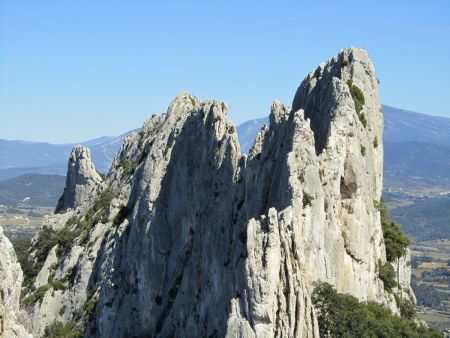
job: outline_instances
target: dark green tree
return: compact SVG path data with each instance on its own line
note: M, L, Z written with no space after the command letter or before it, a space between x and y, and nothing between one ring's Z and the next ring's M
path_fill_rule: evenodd
M379 304L372 302L365 303L359 302L357 298L349 295L337 293L335 289L329 284L325 283L321 283L316 286L312 295L312 301L314 305L319 325L319 332L321 337L410 337L415 338L444 337L441 333L435 329L422 327L409 318L393 315L390 310Z

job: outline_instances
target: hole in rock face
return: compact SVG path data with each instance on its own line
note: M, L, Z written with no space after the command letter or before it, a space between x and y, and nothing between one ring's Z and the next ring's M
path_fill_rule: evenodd
M351 159L347 159L344 165L344 172L342 177L341 175L340 188L340 194L342 200L347 199L351 199L354 195L358 188L357 179L357 168L355 168L353 164L355 162Z
M357 189L357 185L356 182L349 182L342 176L341 175L340 189L341 199L348 199L352 198Z

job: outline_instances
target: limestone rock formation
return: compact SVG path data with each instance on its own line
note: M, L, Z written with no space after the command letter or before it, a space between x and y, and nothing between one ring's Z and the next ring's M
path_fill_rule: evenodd
M394 297L386 292L378 275L378 265L387 262L378 206L381 196L383 153L382 139L383 119L378 97L378 84L373 67L366 52L360 49L346 49L311 72L297 90L292 109L277 101L271 106L270 125L262 127L248 156L241 154L234 125L227 120L227 105L216 101L200 101L190 94L182 93L169 106L167 113L150 118L139 132L127 137L115 159L103 189L96 189L91 201L83 203L83 197L71 203L68 208L79 207L62 216L66 223L52 228L59 239L49 246L46 262L40 264L51 273L40 272L35 282L46 286L44 296L36 302L32 311L35 324L34 333L39 336L55 320L73 325L88 337L134 336L141 337L318 337L318 324L310 297L315 282L325 281L335 286L339 292L349 293L361 299L379 302L398 312ZM34 251L37 257L41 241L35 240ZM409 288L409 281L402 277L404 287Z
M408 249L405 255L401 257L397 262L393 261L392 265L395 271L398 276L398 283L401 289L401 298L404 300L409 300L412 304L416 304L416 298L410 284L411 282L411 263L410 250ZM399 291L396 289L397 293Z
M21 338L32 337L25 329L22 324L18 322L19 312L19 302L23 277L21 268L18 262L12 245L3 233L3 229L0 225L0 337L6 337L10 338L17 337Z
M72 151L69 158L65 189L63 194L59 200L56 208L56 212L63 210L72 209L76 208L84 203L88 202L91 197L96 194L97 191L103 187L103 180L99 173L96 170L94 165L91 160L90 150L88 148L81 146L75 146Z

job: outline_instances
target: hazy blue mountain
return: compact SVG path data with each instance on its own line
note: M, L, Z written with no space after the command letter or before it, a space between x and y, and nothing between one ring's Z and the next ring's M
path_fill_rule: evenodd
M70 152L75 144L53 144L41 142L34 142L15 140L0 140L0 180L9 179L24 174L29 173L50 174L65 175L67 168L67 162ZM79 143L90 148L93 160L97 169L101 172L108 172L110 165L122 142L125 137L135 130L133 130L116 137L110 136L104 136Z
M247 121L237 126L237 131L242 152L248 152L253 145L254 140L257 134L261 128L263 124L269 124L269 117Z
M384 137L385 153L385 164L384 168L385 186L399 192L404 191L416 194L421 191L426 195L433 191L444 191L450 189L450 118L432 116L399 109L388 106L383 106L385 121Z
M417 191L421 190L425 192L430 189L440 188L442 190L450 190L450 145L448 146L413 141L409 142L399 142L395 143L385 142L385 155L384 159L385 163L384 170L385 186L395 190L402 189L406 191L413 189Z
M391 217L401 224L409 236L418 241L432 240L446 238L450 238L450 196L444 196L437 198L416 198L411 205L394 208L390 212Z
M109 171L111 164L125 137L136 131L136 129L115 137L109 137L95 144L89 145L89 142L84 142L81 144L90 148L91 152L92 159L98 171L105 173ZM102 139L100 138L96 140Z
M47 167L66 161L73 145L67 144L58 145L40 142L34 142L10 140L0 140L0 169L30 167Z
M396 190L426 189L435 187L450 188L450 118L439 117L412 112L383 105L385 125L384 137L385 149L385 186ZM0 180L15 177L25 173L58 174L65 175L67 159L74 144L66 144L60 145L38 142L14 141L0 140ZM91 148L92 159L98 170L102 172L107 172L113 159L125 136L131 133L131 131L117 137L105 136L80 143ZM247 121L236 127L243 152L248 152L252 146L256 135L263 124L268 124L270 120L266 117Z
M433 116L404 110L383 105L384 117L384 142L387 143L410 142L417 142L438 145L450 146L450 118Z
M108 142L116 138L115 136L102 136L97 138L83 142L82 143L83 145L87 147L91 147L103 144Z
M0 204L11 206L21 205L28 206L42 206L55 207L58 200L64 189L66 179L65 176L55 175L27 174L11 179L0 181Z

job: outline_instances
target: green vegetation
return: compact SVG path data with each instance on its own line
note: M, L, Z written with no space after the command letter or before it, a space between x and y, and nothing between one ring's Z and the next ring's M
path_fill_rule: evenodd
M45 294L51 287L49 284L47 284L38 288L38 289L34 291L27 297L23 301L25 305L29 306L33 304L42 300Z
M44 226L39 233L37 242L33 248L35 251L34 263L30 256L29 251L32 245L29 239L20 240L13 243L16 254L23 271L24 279L23 286L31 290L31 288L35 278L41 269L50 250L58 243L57 232L49 227Z
M56 175L26 174L8 180L0 181L0 204L11 206L15 206L22 203L28 206L38 206L55 207L58 200L64 188L66 179L64 176ZM24 199L28 197L30 198L23 203Z
M417 279L413 276L411 284L414 292L417 299L417 306L423 306L428 307L436 309L440 309L444 310L445 302L449 302L449 296L447 292L443 290L437 288L432 285L418 284Z
M418 317L424 319L431 325L442 330L446 328L450 327L450 293L448 292L450 284L450 240L444 239L431 241L415 242L412 248L412 259L411 263L412 271L411 286L417 299L418 313Z
M64 323L55 320L50 325L45 328L44 335L43 337L48 338L79 338L83 337L84 328L79 328L75 322L71 321Z
M349 87L351 95L355 105L355 109L359 118L360 122L363 124L364 128L367 127L367 121L365 117L364 113L361 112L365 103L365 100L363 92L357 86L353 84L352 80L348 79L347 84Z
M434 198L418 198L414 199L412 204L402 207L398 207L390 211L391 216L402 225L407 233L416 241L426 241L446 238L450 238L450 196L446 197ZM446 180L446 178L441 178L441 180Z
M362 145L360 145L360 151L362 156L365 156L366 154L366 147Z
M54 338L79 338L83 337L91 315L95 309L98 302L92 298L85 303L81 313L75 314L74 320L64 323L56 320L46 327L44 333L43 337ZM59 312L59 315L62 316L65 312L65 307L62 307Z
M31 246L31 240L28 238L12 242L15 251L23 272L24 279L23 286L27 287L31 286L32 282L32 277L36 276L38 271L35 272L35 268L34 268L32 260L29 259L29 250Z
M401 316L410 319L414 319L416 316L416 309L414 305L410 301L406 300L400 300L399 305Z
M302 201L303 207L304 208L308 206L312 206L312 203L313 197L306 193L304 193Z
M373 143L374 148L377 148L378 146L379 145L377 136L375 136Z
M67 270L66 274L63 279L68 282L69 287L72 287L74 285L75 281L76 273L76 269L72 267Z
M386 254L388 262L392 262L396 259L398 259L405 254L407 249L411 243L410 239L406 236L402 229L400 225L395 222L389 217L388 213L387 208L383 200L380 200L380 214L384 240L386 248Z
M119 163L119 167L120 167L123 169L124 173L128 175L132 175L134 172L136 168L136 164L126 159L122 159Z
M44 226L38 235L38 239L33 248L35 251L34 263L30 258L29 251L31 244L29 241L22 241L15 244L16 252L24 273L24 286L31 291L31 287L37 275L41 269L50 250L57 245L57 255L60 259L66 255L71 249L76 239L83 235L79 240L79 245L85 245L89 239L89 232L97 223L101 222L105 223L108 222L108 217L109 207L115 193L110 189L104 189L98 196L91 207L82 218L71 217L61 229L56 230ZM55 281L53 286L55 290L62 289L66 287L59 282L65 283L65 281ZM67 279L73 283L73 276L69 276Z
M348 66L349 64L348 60L344 60L342 64L342 68Z
M40 287L37 289L31 292L31 294L26 297L23 301L25 305L30 306L42 300L46 292L52 288L55 292L56 291L60 290L64 292L67 288L66 284L66 280L62 279L62 280L57 279L49 278L49 283Z
M367 126L367 121L365 116L364 113L359 113L358 116L360 120L360 121L364 127L365 129Z
M380 212L381 222L386 252L387 263L382 264L379 261L378 268L379 278L383 281L385 289L389 292L391 292L393 288L399 286L399 273L400 267L399 263L400 259L406 252L411 242L404 232L400 225L396 223L389 217L386 205L382 199L378 205L378 209ZM397 264L397 282L395 282L395 272L391 264L396 260Z
M351 95L354 101L355 105L356 112L359 114L361 111L365 103L365 99L362 91L357 86L353 84L352 80L348 80L347 83L349 87Z
M68 288L67 287L64 280L55 279L51 281L50 284L55 291L61 290L64 291Z
M389 292L392 292L392 288L397 287L397 283L395 279L396 278L396 274L394 269L390 263L389 262L381 263L379 260L378 265L378 274L379 278L383 281L385 290Z
M330 285L326 283L317 285L312 295L312 301L315 307L319 324L320 337L415 337L419 338L436 337L443 337L443 335L435 329L427 328L417 325L414 321L408 318L393 315L387 308L373 302L363 303L359 302L357 298L349 295L337 293L335 289Z

